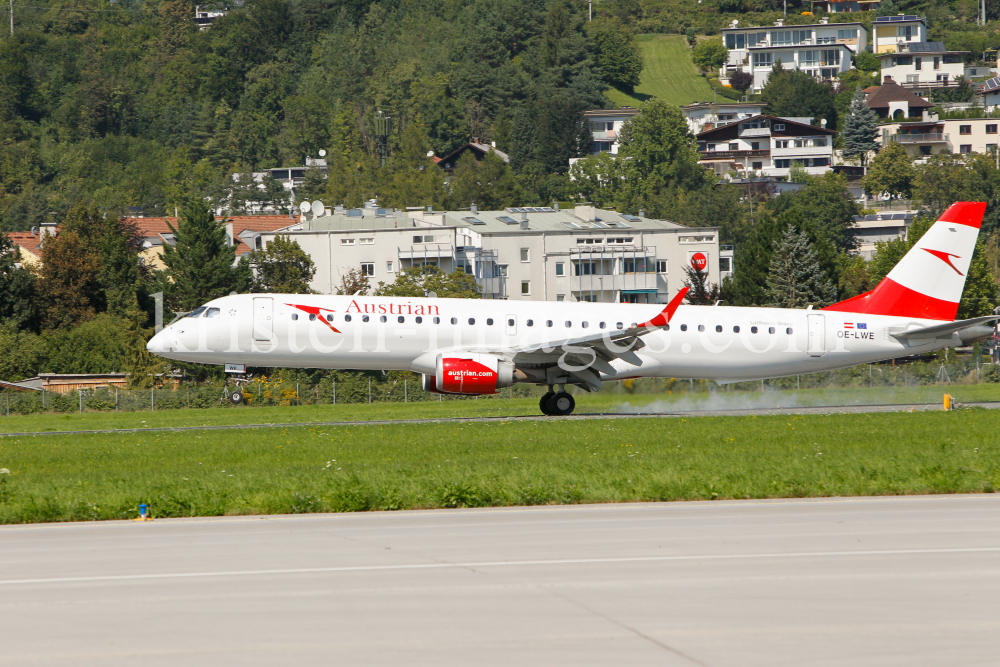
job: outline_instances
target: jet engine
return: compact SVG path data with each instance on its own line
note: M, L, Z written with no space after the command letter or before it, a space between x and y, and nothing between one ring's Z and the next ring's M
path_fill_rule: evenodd
M423 390L433 393L477 395L496 393L497 389L510 386L514 383L515 368L513 363L496 355L476 353L467 353L453 356L439 355L436 361L436 373L433 375L423 374Z

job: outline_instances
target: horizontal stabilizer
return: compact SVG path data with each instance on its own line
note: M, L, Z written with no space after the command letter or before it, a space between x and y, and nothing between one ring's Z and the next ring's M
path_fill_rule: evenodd
M953 334L985 323L1000 320L1000 315L991 315L963 320L895 333L889 334L898 339L924 339L945 338L949 337Z

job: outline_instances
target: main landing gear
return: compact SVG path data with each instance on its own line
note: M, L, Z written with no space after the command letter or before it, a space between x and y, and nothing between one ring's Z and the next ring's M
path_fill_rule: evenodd
M572 395L563 390L555 392L550 385L548 392L543 395L540 400L539 405L541 412L548 416L565 416L571 414L575 408L575 400Z

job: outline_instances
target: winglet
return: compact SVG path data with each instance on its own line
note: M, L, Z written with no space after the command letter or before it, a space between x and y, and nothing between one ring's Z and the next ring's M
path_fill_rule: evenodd
M689 287L684 287L676 294L666 306L663 311L650 320L638 325L638 328L663 327L667 325L689 290Z

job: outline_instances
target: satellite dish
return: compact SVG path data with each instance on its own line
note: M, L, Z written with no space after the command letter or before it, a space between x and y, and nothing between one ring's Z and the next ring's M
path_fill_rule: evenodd
M433 150L429 150L426 155L427 157L432 158L434 157L434 152Z
M299 206L301 212L303 213L307 213L310 211L311 207L310 203L307 201L302 201Z
M327 153L328 152L324 149L320 149L319 152L319 156L321 157L325 157Z
M312 203L311 208L313 215L318 217L324 214L325 210L324 204L321 201L317 200Z

